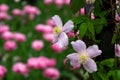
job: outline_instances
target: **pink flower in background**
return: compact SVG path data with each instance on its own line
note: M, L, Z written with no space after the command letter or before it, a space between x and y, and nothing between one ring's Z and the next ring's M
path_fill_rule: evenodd
M22 15L22 11L21 10L16 8L16 9L13 10L12 13L14 16L21 16Z
M29 72L27 65L22 63L23 62L19 62L15 64L14 64L12 69L13 71L14 72L20 74L27 75Z
M56 43L54 43L51 47L56 53L60 53L64 50L66 50L64 48L60 48L58 44Z
M74 42L71 42L72 46L77 53L74 53L67 55L67 58L70 59L70 63L72 66L81 65L82 64L85 69L89 72L91 73L95 71L97 71L97 66L95 62L92 58L93 58L101 54L102 52L103 51L99 50L97 45L95 45L91 46L86 49L86 45L83 41L79 40L75 41L77 42L72 41Z
M10 20L12 18L5 12L0 12L0 20Z
M25 42L26 40L26 36L24 34L20 33L14 33L14 39L19 42Z
M0 65L0 78L3 78L4 76L7 72L7 70L4 66Z
M54 59L50 59L47 61L49 61L47 65L49 66L47 67L55 67L56 63L56 60Z
M95 18L94 13L91 13L91 19L94 20Z
M0 25L0 33L5 33L3 32L9 31L9 26L5 25L1 24L3 25Z
M34 40L31 45L31 46L33 50L37 51L41 50L44 46L44 45L43 41L39 40Z
M48 19L47 21L47 25L54 26L55 25L53 20L52 19Z
M36 58L37 57L33 57L29 58L27 62L27 66L34 69L45 69L47 66L46 60L45 59L40 57Z
M64 0L54 0L54 3L57 5L55 6L62 7L64 3Z
M71 32L74 26L72 21L70 20L67 22L66 23L63 27L63 25L61 20L59 16L57 15L56 15L52 17L53 20L56 26L55 26L53 30L54 36L53 44L54 43L58 43L58 44L60 48L65 47L67 47L68 43L68 37L66 33L70 32L70 30Z
M80 10L80 14L83 15L85 15L85 8L81 8Z
M45 25L44 29L44 33L52 33L53 31L53 27L49 25Z
M115 56L120 57L120 45L119 44L115 44Z
M14 41L10 40L9 40L5 42L4 45L4 49L7 51L11 51L16 49L17 47L16 43Z
M35 30L38 32L44 32L44 29L45 25L41 24L39 24L35 26Z
M53 38L54 40L54 35L51 33L45 33L44 32L43 37L46 41L52 42Z
M48 5L52 3L54 1L52 0L44 0L44 4Z
M7 32L2 33L1 38L5 40L8 40L13 39L13 33L9 31L5 31Z
M55 68L48 68L44 70L43 75L47 78L51 79L56 80L59 78L60 74L60 72Z
M27 66L34 69L38 69L39 68L38 63L38 59L36 57L32 57L28 59L27 62Z
M4 4L1 4L0 7L0 12L7 12L9 8L8 5Z
M67 5L70 5L70 0L66 0L63 2Z

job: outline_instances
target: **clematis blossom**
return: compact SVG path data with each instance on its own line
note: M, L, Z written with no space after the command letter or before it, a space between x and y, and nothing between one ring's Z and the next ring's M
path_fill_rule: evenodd
M119 44L115 44L115 55L116 57L120 57L120 45Z
M86 49L86 45L83 41L79 40L75 41L76 42L72 41L71 43L73 48L77 53L74 53L67 55L67 57L70 61L70 63L73 67L77 65L83 65L83 66L85 69L86 70L90 73L97 71L97 66L95 62L92 58L93 58L101 54L102 52L103 51L99 50L97 45L95 45L91 46Z
M58 15L56 15L52 17L53 20L56 26L55 26L53 30L54 36L53 43L58 43L58 44L60 48L67 47L68 43L68 37L66 33L70 32L70 30L71 32L74 26L72 21L70 20L67 21L63 27L63 25L61 19Z

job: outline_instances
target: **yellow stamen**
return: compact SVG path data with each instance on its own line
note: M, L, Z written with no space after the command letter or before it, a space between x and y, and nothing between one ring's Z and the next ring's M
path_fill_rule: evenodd
M59 27L55 27L53 31L55 32L53 33L59 34L61 32L61 28Z

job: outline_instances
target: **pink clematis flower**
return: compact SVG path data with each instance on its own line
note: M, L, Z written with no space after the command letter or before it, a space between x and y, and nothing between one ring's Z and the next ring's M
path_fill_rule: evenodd
M97 66L95 62L92 58L93 58L101 54L102 52L103 51L99 50L97 45L95 45L91 46L86 49L86 45L83 41L79 40L76 41L74 42L75 41L71 42L71 43L73 47L73 49L78 53L75 53L67 55L67 58L70 59L70 63L72 66L81 65L82 64L85 69L90 73L95 72L93 71L97 71Z
M70 32L70 30L71 32L74 26L72 21L70 20L63 26L62 22L59 16L57 15L56 15L52 17L53 20L56 26L55 26L53 30L54 36L53 43L58 43L58 44L60 48L65 47L67 47L68 43L68 37L66 33Z
M119 44L115 44L115 56L120 57L120 45Z

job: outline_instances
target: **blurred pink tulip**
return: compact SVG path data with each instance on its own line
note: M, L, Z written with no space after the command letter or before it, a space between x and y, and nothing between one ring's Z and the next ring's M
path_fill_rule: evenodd
M54 2L58 7L62 7L64 3L64 0L54 0Z
M52 3L54 1L52 0L44 0L44 4L48 5Z
M0 12L0 20L10 20L12 18L5 12Z
M54 26L55 25L52 19L48 19L47 21L47 25Z
M48 66L51 67L55 67L56 63L56 60L54 59L49 59Z
M44 45L43 41L39 40L34 40L31 45L32 49L36 51L38 51L42 49Z
M70 0L66 0L64 1L66 5L70 5Z
M46 41L52 42L53 38L54 40L54 35L51 33L45 33L44 32L43 37Z
M4 45L4 49L7 51L11 51L16 49L17 47L16 43L14 41L10 40L9 40L5 42Z
M16 9L13 10L12 13L14 16L18 16L22 15L22 11L21 10L16 8Z
M59 78L60 74L60 72L55 68L47 68L43 73L43 75L47 78L51 79L56 80Z
M7 32L2 33L1 38L5 40L8 40L13 39L13 33L9 31L5 31Z
M5 33L3 32L9 31L9 26L5 25L0 25L0 33Z
M52 33L53 31L53 27L48 25L45 25L44 29L44 33Z
M68 37L75 37L75 35L74 31L72 31L68 33Z
M26 36L24 34L20 33L15 33L14 35L14 39L19 42L25 42L26 40Z
M7 12L9 8L8 5L5 4L1 4L0 7L0 11L3 12Z
M14 64L12 69L13 71L14 72L20 74L27 75L29 72L27 65L20 62L19 62L15 64Z
M7 72L7 70L4 66L0 65L0 78L3 78L4 76Z
M35 30L38 32L44 32L44 29L45 25L41 24L39 24L35 26Z

